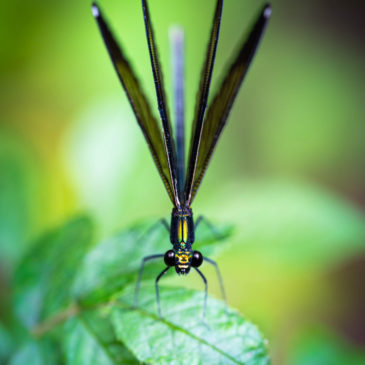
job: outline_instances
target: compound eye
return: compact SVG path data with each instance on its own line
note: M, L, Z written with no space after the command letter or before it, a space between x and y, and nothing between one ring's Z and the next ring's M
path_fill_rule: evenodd
M194 267L198 267L202 264L203 260L203 258L202 254L198 251L194 251L192 257L192 261L191 265Z
M173 250L169 250L165 253L164 257L164 261L167 266L174 266L175 264L175 254Z

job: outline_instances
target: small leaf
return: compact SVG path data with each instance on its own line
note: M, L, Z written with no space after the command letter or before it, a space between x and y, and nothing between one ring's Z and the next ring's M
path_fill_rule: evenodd
M143 257L154 254L166 252L171 246L169 238L169 233L166 229L160 222L152 223L148 222L137 225L122 232L118 235L102 242L96 246L88 253L76 278L75 283L73 288L73 292L78 301L89 304L105 300L113 294L132 282L136 281L137 274ZM205 254L211 255L219 246L226 247L221 241L230 235L232 231L232 227L228 226L222 227L218 227L219 237L213 234L209 228L202 223L197 230L196 244L193 245ZM144 279L156 277L159 272L159 266L163 266L163 259L159 259L153 264L147 264L143 277Z
M117 338L122 341L134 354L140 361L152 364L229 364L266 365L270 364L265 341L256 327L235 311L231 309L226 310L224 303L209 297L206 324L202 323L203 293L183 289L163 288L161 292L161 303L164 320L159 320L156 311L156 299L153 288L145 289L141 293L140 307L135 310L131 309L131 302L133 295L133 288L127 288L112 309L111 315Z
M20 263L15 273L14 286L15 310L18 318L28 329L47 317L59 311L68 305L70 294L69 294L72 281L81 261L92 242L92 224L88 218L82 217L73 220L65 224L59 228L41 237L37 243L31 247L30 251Z
M108 365L119 364L128 365L139 364L135 358L123 344L115 338L113 329L108 318L99 311L88 311L81 314L77 317L72 318L65 324L64 348L64 352L66 356L66 364L75 365L83 364L94 365Z

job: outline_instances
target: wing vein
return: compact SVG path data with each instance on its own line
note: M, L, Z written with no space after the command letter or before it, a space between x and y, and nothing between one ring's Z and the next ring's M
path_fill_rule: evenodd
M160 129L156 120L153 115L148 101L142 90L141 86L129 63L108 26L97 4L93 2L92 9L93 14L96 19L105 44L111 59L120 81L126 93L131 106L147 143L156 166L172 203L175 204L174 192L171 180L169 164L166 155Z
M195 173L199 151L203 126L204 122L204 117L206 109L214 63L217 46L218 42L219 34L223 3L223 0L217 0L209 41L198 92L190 143L189 158L188 168L184 191L185 201L185 205L189 206L191 202L191 197Z
M210 105L207 112L202 133L201 142L197 163L195 178L193 184L191 196L191 201L193 200L204 176L205 172L220 136L226 124L228 116L243 80L247 72L262 36L271 13L271 8L269 4L266 4L261 11L253 26L230 67L218 92L215 96Z
M177 177L175 151L175 146L173 138L171 125L168 112L161 69L157 49L154 38L154 34L146 0L142 0L142 6L146 31L147 39L155 85L157 99L162 125L165 149L169 168L170 180L171 180L174 197L174 204L179 207L180 205L177 183Z

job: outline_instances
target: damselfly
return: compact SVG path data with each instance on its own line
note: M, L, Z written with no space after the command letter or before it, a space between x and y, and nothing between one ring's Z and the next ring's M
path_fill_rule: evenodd
M174 136L167 106L161 69L151 21L146 0L142 0L142 5L149 52L156 92L158 106L162 127L162 134L156 119L153 115L150 105L133 70L107 24L97 4L93 3L92 10L112 61L136 117L173 206L170 225L166 221L162 221L169 231L172 248L165 253L145 257L142 261L135 292L135 305L138 305L138 294L144 266L147 261L163 258L166 266L155 281L158 312L161 317L158 283L160 279L171 267L175 268L177 274L187 275L192 267L200 276L205 284L205 293L203 317L205 318L208 286L206 278L199 269L204 260L215 266L219 278L223 297L225 299L224 289L219 269L215 261L202 255L199 251L193 250L196 228L202 217L198 218L194 224L191 205L203 178L218 140L221 135L233 103L257 48L271 13L271 8L269 4L264 5L248 35L239 49L217 93L207 109L208 98L219 35L223 4L223 0L217 0L208 46L203 67L197 96L191 136L187 167L185 168L184 86L183 32L177 29L172 35L174 66L175 114L176 123Z

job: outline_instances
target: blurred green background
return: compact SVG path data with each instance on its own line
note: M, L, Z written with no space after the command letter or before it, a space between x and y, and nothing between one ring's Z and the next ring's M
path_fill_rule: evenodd
M203 214L211 220L236 224L236 235L220 257L230 305L236 307L258 326L268 339L274 364L365 364L365 358L365 253L365 125L363 120L365 83L365 27L362 17L365 11L365 2L357 0L334 3L327 0L311 0L305 1L273 0L273 14L264 39L234 106L227 127L193 206L196 215ZM88 212L98 224L100 237L106 237L131 223L144 218L170 216L170 203L112 66L90 10L90 1L1 1L0 28L0 316L7 316L13 269L32 240L42 233L80 212ZM161 56L169 102L172 110L172 88L168 31L170 24L181 24L186 29L186 86L187 122L191 121L197 87L214 8L213 0L150 0L150 9ZM99 2L138 75L152 103L156 106L140 0L104 0ZM216 89L233 53L261 6L261 2L250 0L225 0L212 92ZM201 283L192 276L177 283L200 288ZM207 269L213 290L217 292L214 273Z

